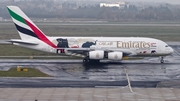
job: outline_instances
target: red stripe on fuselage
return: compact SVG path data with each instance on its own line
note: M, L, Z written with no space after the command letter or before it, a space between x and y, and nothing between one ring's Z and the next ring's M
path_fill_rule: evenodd
M35 26L25 19L24 19L28 25L29 27L30 25L30 27L38 37L40 40L46 43L52 47L55 48L59 48L51 42L44 34L45 33L43 33L37 28Z

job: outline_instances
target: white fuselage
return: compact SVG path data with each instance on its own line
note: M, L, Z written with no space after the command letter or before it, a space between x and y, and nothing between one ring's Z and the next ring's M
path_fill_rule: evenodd
M92 48L96 50L108 50L126 52L133 53L128 56L141 56L145 57L160 56L165 56L171 54L173 51L174 50L170 47L164 42L160 40L151 38L133 37L48 37L50 41L56 45L59 43L55 40L59 38L68 40L68 48ZM34 40L30 40L31 42L35 42L40 44L35 46L28 45L16 44L21 46L38 50L47 52L56 53L56 49L48 45L40 40L36 40L36 39L33 41ZM88 45L89 43L89 46L86 46ZM85 46L86 43L87 45Z

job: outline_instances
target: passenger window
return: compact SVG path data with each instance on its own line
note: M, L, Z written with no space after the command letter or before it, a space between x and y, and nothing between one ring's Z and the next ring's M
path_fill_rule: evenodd
M167 44L165 47L169 47Z

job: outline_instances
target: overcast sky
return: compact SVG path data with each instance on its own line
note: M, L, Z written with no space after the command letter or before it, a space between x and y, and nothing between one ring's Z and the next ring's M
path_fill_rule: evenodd
M138 1L145 2L165 2L173 4L180 4L180 0L124 0L125 1L129 1L134 2ZM123 1L123 0L122 0L122 1Z

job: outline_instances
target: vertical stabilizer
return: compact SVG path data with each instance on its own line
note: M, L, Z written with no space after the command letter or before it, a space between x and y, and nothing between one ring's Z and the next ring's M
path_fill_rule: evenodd
M38 39L44 42L54 48L56 48L56 45L53 44L41 30L32 22L20 8L16 6L7 6L9 12L12 18L15 25L22 40L31 40Z

